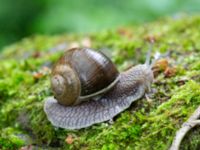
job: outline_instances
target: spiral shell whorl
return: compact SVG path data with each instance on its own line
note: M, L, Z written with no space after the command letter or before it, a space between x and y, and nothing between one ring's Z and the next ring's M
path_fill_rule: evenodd
M65 90L65 85L62 83L66 82L63 80L65 80L62 76L57 74L58 75L54 75L51 79L51 84L53 92L55 95L63 95L63 94Z
M66 106L68 105L72 105L76 103L77 103L78 99L80 95L80 89L81 91L80 83L79 79L77 75L70 66L66 65L57 65L52 73L51 80L51 85L54 95L58 102L59 103Z

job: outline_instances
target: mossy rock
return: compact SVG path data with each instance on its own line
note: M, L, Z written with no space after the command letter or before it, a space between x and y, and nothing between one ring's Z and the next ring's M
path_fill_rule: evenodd
M116 30L94 33L86 36L78 35L42 36L39 35L23 39L22 41L4 48L0 55L0 136L0 149L17 149L26 145L33 145L37 148L44 149L95 149L110 150L123 149L150 150L154 149L159 150L163 150L168 149L176 132L200 104L200 16L195 16L191 17L187 16L173 18L167 18L151 23L139 26L123 28ZM157 91L152 95L150 103L144 98L134 103L130 108L114 118L112 125L108 122L97 124L85 129L70 131L53 127L48 120L43 110L43 105L44 99L52 94L50 89L49 80L50 69L53 63L62 55L63 51L75 45L84 46L90 46L95 49L105 51L111 58L121 71L131 66L144 62L146 53L148 49L148 39L152 37L155 41L153 51L153 55L157 52L163 53L170 52L168 60L172 68L175 68L175 73L169 76L162 70L155 79L155 83L151 86ZM186 136L180 148L193 150L199 149L200 141L200 136L198 126Z

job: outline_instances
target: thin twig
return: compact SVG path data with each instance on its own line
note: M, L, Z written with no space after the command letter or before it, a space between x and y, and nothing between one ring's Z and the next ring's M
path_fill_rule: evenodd
M188 132L191 129L197 125L200 125L200 120L196 120L199 119L200 115L200 105L190 117L182 126L176 133L176 135L169 150L179 150L179 145L180 147L181 142L184 137Z

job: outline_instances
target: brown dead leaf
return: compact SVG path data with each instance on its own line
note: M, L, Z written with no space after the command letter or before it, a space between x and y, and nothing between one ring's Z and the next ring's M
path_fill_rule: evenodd
M171 77L175 75L176 74L176 70L178 70L174 67L170 67L169 63L167 59L163 58L164 59L160 59L153 65L152 69L154 74L154 76L156 76L160 73L164 73L164 76L168 78L169 77Z
M119 35L124 36L130 38L133 36L132 32L127 28L120 28L117 30L118 34L121 34Z
M72 144L74 140L73 136L72 135L68 135L66 139L65 140L66 143L68 144Z
M35 79L37 80L45 76L46 75L50 74L51 70L49 67L43 66L45 67L43 67L38 71L33 73L34 80Z
M175 75L176 73L176 68L174 67L167 67L164 72L165 77L171 77Z
M43 77L44 75L42 73L38 72L34 72L33 75L34 79L39 79Z
M163 58L164 59L160 59L153 65L152 69L154 73L154 76L157 76L159 73L164 72L169 65L168 60Z

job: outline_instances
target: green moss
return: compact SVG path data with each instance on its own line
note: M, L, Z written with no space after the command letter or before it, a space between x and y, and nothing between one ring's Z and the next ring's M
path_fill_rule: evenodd
M157 91L152 97L152 103L147 102L144 98L133 104L130 108L114 118L114 124L106 122L95 125L85 129L70 131L53 127L47 119L43 109L43 100L52 94L50 89L49 80L49 69L52 65L65 50L75 43L83 46L85 36L81 35L40 36L36 36L24 39L20 42L7 47L4 50L0 55L0 129L1 133L0 144L0 149L16 149L28 143L40 146L54 147L64 149L101 149L105 150L120 149L156 149L160 150L167 149L170 145L177 130L182 124L200 104L200 69L199 65L200 51L200 35L198 31L200 30L200 16L195 16L191 17L187 16L186 17L173 19L167 18L148 24L140 26L126 28L115 31L109 31L94 33L87 36L91 41L91 46L95 49L107 50L118 67L121 70L145 61L146 52L149 46L147 39L154 38L155 42L153 52L164 52L171 51L169 62L171 66L176 67L176 74L170 78L166 78L162 72L156 77L155 82L152 86ZM198 148L200 138L199 134L189 134L183 142L182 147L193 149ZM65 141L69 134L73 137L73 143L68 145ZM29 135L30 140L24 139L18 136L18 134ZM193 132L198 133L198 128Z
M0 148L3 150L8 150L6 149L13 150L17 149L19 148L25 144L25 141L22 139L21 139L19 135L20 135L24 134L22 132L17 130L13 128L9 128L11 127L7 128L3 128L5 129L1 130L0 137Z

